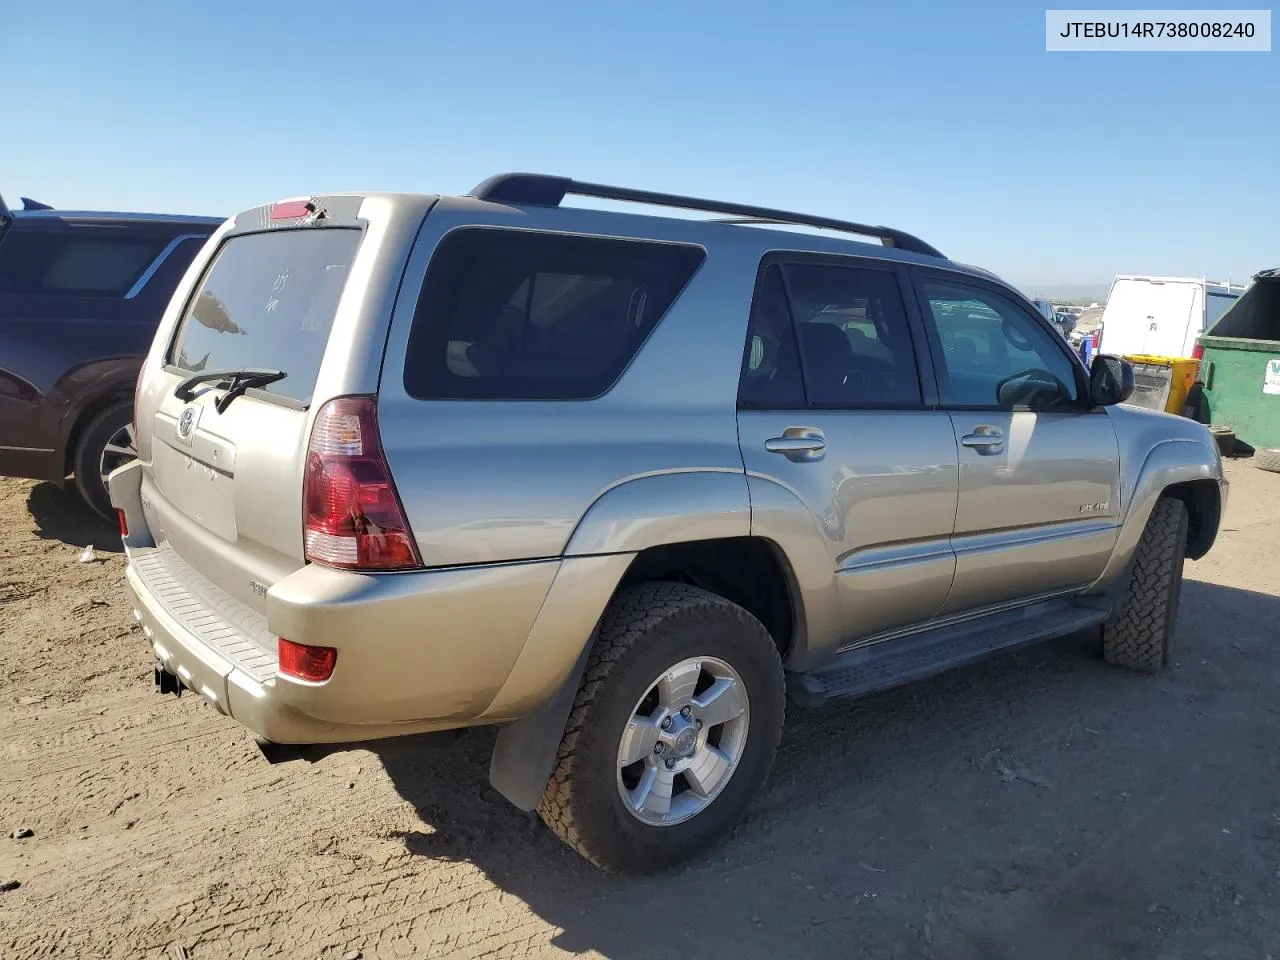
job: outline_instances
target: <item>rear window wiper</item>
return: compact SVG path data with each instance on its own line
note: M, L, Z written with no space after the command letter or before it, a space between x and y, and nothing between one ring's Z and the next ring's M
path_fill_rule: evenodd
M178 384L174 391L174 395L185 403L194 399L193 388L202 383L212 383L217 386L225 387L227 392L215 402L215 410L221 415L235 398L243 394L248 388L265 386L288 377L284 371L269 369L244 369L240 370L208 371L195 374L186 378Z

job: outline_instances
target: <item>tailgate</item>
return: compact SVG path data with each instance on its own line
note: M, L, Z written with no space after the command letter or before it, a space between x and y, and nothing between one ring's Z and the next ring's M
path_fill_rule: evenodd
M170 547L214 586L262 613L268 587L303 565L302 486L313 401L321 400L328 347L366 233L359 225L283 228L229 233L205 266L168 336L161 332L147 364L138 412L144 463L143 510L157 543ZM278 380L251 387L232 399L234 380L189 384L192 376L266 369L284 373Z

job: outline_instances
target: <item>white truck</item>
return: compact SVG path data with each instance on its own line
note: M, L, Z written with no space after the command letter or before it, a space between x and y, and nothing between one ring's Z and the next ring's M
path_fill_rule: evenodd
M1146 355L1189 358L1194 355L1197 338L1217 321L1244 291L1244 285L1213 281L1200 278L1117 275L1114 279L1102 318L1095 351L1123 356Z

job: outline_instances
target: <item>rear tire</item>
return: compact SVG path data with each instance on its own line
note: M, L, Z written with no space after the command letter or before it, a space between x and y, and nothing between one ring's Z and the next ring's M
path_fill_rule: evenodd
M1175 629L1187 540L1188 514L1184 502L1172 497L1162 497L1156 503L1136 549L1131 577L1125 602L1119 616L1103 626L1103 654L1107 663L1147 673L1156 673L1169 662L1171 642Z
M112 405L95 416L81 433L74 452L72 468L82 497L95 512L110 521L114 516L104 475L137 456L135 451L131 456L127 451L133 448L132 427L132 405L128 402L120 402Z
M559 837L593 863L609 871L652 871L694 856L728 834L763 785L775 755L785 713L783 671L776 646L766 628L749 612L717 595L682 583L654 582L623 589L605 612L559 748L557 763L539 806L539 815ZM741 712L724 722L711 710L708 685L740 684ZM699 677L689 714L670 700L683 669ZM666 792L655 789L660 811L655 815L641 799L646 776L657 779L666 770ZM632 732L645 728L652 742L637 746ZM710 773L700 755L724 766ZM674 721L670 729L658 722L665 716ZM688 742L674 742L682 728ZM713 679L712 670L733 680ZM630 753L643 759L625 762ZM650 717L656 726L642 727Z

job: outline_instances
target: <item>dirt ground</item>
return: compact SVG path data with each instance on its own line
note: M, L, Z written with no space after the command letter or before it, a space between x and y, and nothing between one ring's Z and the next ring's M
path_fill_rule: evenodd
M1280 476L1231 462L1232 499L1216 549L1187 570L1174 667L1155 679L1127 674L1099 662L1095 634L1072 637L860 702L792 716L770 784L734 837L709 858L670 875L620 880L599 874L486 786L489 732L453 739L412 738L268 765L242 730L190 695L177 699L152 693L151 663L126 607L118 542L70 493L48 485L0 479L0 880L21 883L0 895L0 957L169 957L177 944L191 957L604 957L620 960L679 957L1159 958L1280 958L1280 696ZM89 543L97 558L78 562Z

